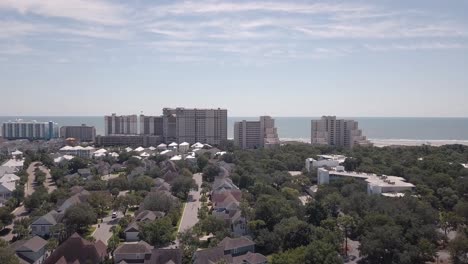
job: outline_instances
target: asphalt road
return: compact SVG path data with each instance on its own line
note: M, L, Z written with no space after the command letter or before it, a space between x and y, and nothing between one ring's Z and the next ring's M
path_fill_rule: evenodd
M117 212L117 218L112 218L111 215L107 216L103 218L103 222L98 225L93 226L97 227L93 234L91 235L97 240L95 241L100 240L106 245L108 244L108 239L112 236L112 232L110 229L111 227L116 225L118 223L119 219L123 217L123 215L121 212Z
M195 181L198 186L198 191L191 191L189 195L192 197L192 200L187 202L184 209L178 231L179 233L191 228L198 222L198 210L201 206L201 202L199 201L201 196L202 173L198 173L193 175Z

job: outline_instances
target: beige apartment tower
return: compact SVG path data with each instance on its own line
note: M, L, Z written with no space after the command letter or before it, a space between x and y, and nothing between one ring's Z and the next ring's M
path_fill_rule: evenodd
M138 134L138 119L137 115L126 115L118 116L114 113L110 116L104 116L105 122L105 136L112 135L134 135Z
M60 129L60 137L65 138L74 138L82 142L93 142L95 139L96 134L96 130L94 126L88 126L84 124L80 125L82 126L62 126Z
M179 143L186 142L193 144L197 142L217 145L227 140L227 110L218 108L216 109L204 109L174 108L163 108L163 133L164 141L167 142L175 141Z
M351 148L357 145L372 145L366 137L362 135L362 131L358 128L358 122L353 120L337 119L336 120L336 116L322 116L321 120L311 120L311 144L316 145L327 145L339 147Z
M164 120L163 116L150 116L140 115L140 134L143 135L152 135L161 136L162 138L163 134L164 128L163 129Z
M239 122L235 122L234 127L234 144L239 147L244 149L270 148L281 145L278 137L277 130L274 119L269 116L261 116L259 121L248 121L244 120Z

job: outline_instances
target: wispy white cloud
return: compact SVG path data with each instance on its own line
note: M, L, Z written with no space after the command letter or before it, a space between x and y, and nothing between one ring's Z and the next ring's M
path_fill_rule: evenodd
M339 3L335 2L254 1L232 1L210 0L171 2L169 4L124 2L125 5L103 0L0 0L0 12L13 11L16 15L13 21L0 21L0 39L22 39L27 45L29 41L40 41L46 38L50 41L60 41L62 47L69 38L71 45L81 42L91 49L98 49L111 53L119 51L107 51L109 45L104 45L99 41L104 40L112 41L112 46L118 44L138 53L147 50L160 53L166 57L179 57L178 61L188 60L218 58L224 55L235 55L241 57L284 59L308 59L346 56L361 49L367 51L407 49L421 50L442 49L455 49L459 47L448 45L468 38L467 26L418 10L395 10L379 5L374 2Z
M222 13L257 12L278 12L287 13L310 14L328 13L347 12L361 12L369 10L370 7L362 5L337 4L321 3L299 3L280 1L271 2L239 1L225 2L227 1L188 1L162 6L157 6L152 9L153 14L158 15L188 15L199 14Z
M402 43L384 44L377 45L375 44L365 44L364 47L369 50L376 51L392 51L399 50L406 51L429 50L443 50L464 49L468 49L468 43L450 42L422 42L418 43L412 43L400 44Z
M2 0L0 3L0 10L12 10L24 15L28 15L31 14L46 17L66 18L82 22L96 23L107 25L121 25L128 22L126 17L127 13L127 9L123 6L100 0Z
M37 32L37 26L31 23L27 23L19 21L0 21L0 39L2 38L6 39L32 34Z
M4 44L0 45L0 54L5 55L21 55L29 53L32 51L32 48L20 43L16 43L12 44Z

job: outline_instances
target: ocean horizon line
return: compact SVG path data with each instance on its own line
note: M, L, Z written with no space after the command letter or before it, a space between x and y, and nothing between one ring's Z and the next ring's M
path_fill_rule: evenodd
M461 119L468 119L468 116L346 116L334 115L300 116L282 116L268 115L274 118L319 118L323 116L335 116L339 118L416 118L439 119L452 118ZM71 118L80 117L103 117L107 115L105 114L103 115L0 115L1 118L10 117L37 117L41 118L48 117L57 117L62 118L73 117ZM258 115L256 116L228 116L228 118L257 118L265 115ZM139 114L118 114L121 115L141 115ZM155 115L144 115L147 116L158 116L157 114Z

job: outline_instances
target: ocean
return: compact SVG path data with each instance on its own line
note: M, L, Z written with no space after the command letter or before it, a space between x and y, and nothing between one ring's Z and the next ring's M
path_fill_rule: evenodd
M363 132L374 144L379 146L396 144L401 145L418 145L429 143L436 145L451 144L456 143L468 145L468 118L423 118L377 117L349 117L346 119L353 119L359 122L359 126ZM310 121L319 117L275 117L277 127L279 136L282 140L294 140L307 142L310 141ZM13 117L1 116L0 123L20 118L25 120L52 121L57 123L61 126L70 125L78 125L82 124L91 125L96 127L97 134L104 134L104 120L103 116L30 116ZM228 117L228 137L233 139L233 130L234 122L242 120L257 120L259 117Z

